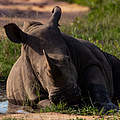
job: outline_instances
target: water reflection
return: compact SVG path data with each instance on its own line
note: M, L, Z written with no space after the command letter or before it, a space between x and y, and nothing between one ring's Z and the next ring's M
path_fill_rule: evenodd
M16 105L15 105L8 103L7 97L6 94L6 83L4 82L0 82L0 114L3 113L1 114L6 113L29 113L27 111L23 110L24 107Z
M6 113L8 109L8 103L6 95L6 83L4 82L0 82L0 113Z
M6 100L7 101L0 102L0 113L6 113L8 109L8 101Z
M13 113L11 114L15 113L13 114L18 113L24 113L24 114L29 112L25 111L28 109L25 110L25 106L21 106L9 103L8 104L8 108L7 113L11 113L9 114ZM28 108L29 108L29 107L28 106Z

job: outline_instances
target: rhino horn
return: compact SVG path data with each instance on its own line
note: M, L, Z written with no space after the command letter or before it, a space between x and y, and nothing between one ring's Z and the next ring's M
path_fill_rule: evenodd
M59 6L55 6L57 7L54 7L52 11L52 15L49 21L49 24L55 26L59 26L59 24L58 23L61 17L61 8Z
M51 69L53 72L56 67L55 62L54 64L54 59L49 57L46 51L44 50L43 49L43 54L45 58L45 60L50 70Z

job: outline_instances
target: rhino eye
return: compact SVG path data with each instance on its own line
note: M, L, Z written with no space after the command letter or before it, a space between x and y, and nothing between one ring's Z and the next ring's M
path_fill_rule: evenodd
M36 72L36 75L39 76L39 72Z
M55 78L59 76L62 76L62 73L60 69L58 68L60 67L55 67L54 69L50 71L51 75Z
M71 60L69 56L68 58L68 62L72 61Z
M70 60L72 59L68 56L67 56L63 58L63 61L64 63L72 61Z

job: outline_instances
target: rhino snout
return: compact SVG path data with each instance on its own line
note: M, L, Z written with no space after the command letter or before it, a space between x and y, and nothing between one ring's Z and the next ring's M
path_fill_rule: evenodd
M81 93L80 88L78 87L73 87L69 89L65 89L53 92L49 94L49 98L52 103L57 104L61 102L64 102L71 105L79 104L80 103Z

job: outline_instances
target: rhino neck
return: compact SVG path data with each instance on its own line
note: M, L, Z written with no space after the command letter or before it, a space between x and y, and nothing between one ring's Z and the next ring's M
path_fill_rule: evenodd
M51 101L52 102L55 104L58 104L60 102L64 102L71 105L79 104L80 100L81 92L79 86L72 84L74 85L67 85L61 88L55 89L49 92L49 98Z

